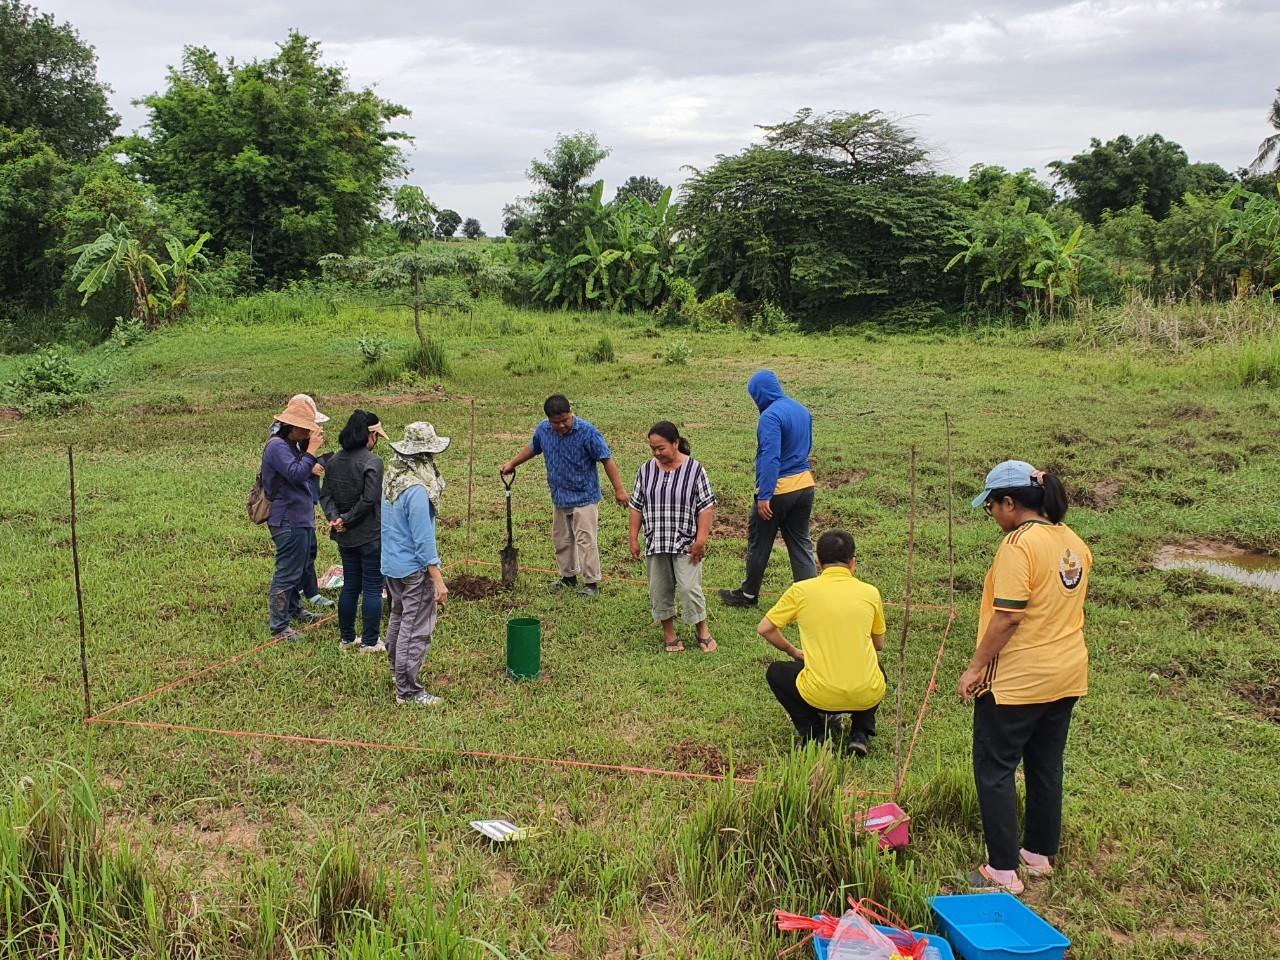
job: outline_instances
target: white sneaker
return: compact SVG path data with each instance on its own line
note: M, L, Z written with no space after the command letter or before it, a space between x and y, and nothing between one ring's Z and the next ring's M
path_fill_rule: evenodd
M352 649L360 645L360 640L357 638L349 641L341 639L339 645L341 649L348 650Z
M385 653L387 649L384 643L379 639L372 645L366 645L361 642L359 644L359 649L361 653Z
M397 696L396 700L397 704L404 705L429 706L436 706L444 703L443 699L424 691L416 696L411 698L405 699Z

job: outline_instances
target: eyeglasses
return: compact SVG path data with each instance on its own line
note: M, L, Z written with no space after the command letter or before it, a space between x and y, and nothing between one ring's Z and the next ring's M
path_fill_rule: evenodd
M990 499L983 503L983 511L989 516L993 516L993 508L998 501L996 500Z

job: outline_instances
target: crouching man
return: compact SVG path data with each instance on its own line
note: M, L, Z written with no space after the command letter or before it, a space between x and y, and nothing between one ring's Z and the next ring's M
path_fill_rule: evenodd
M820 576L794 583L760 621L757 633L793 660L771 662L765 676L774 695L794 723L801 744L826 739L830 730L847 725L837 715L848 715L845 747L851 754L866 756L869 737L875 734L875 711L885 696L886 682L877 654L884 646L886 628L883 601L877 588L856 578L855 542L850 534L842 530L824 532L816 544ZM801 649L790 643L781 631L794 622L798 625Z

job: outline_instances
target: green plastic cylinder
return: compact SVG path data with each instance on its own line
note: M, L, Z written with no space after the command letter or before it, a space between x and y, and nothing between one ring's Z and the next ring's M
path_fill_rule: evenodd
M507 652L507 671L515 680L537 679L540 675L541 655L541 625L539 620L532 618L513 618L508 621L506 646Z

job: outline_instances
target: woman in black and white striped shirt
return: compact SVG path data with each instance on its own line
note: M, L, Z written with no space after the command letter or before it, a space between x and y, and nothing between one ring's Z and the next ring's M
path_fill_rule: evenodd
M676 596L678 592L684 623L695 625L695 634L702 652L710 653L717 648L706 623L706 604L702 586L702 561L705 557L716 501L703 466L690 456L690 447L673 423L664 420L653 425L647 437L653 458L639 469L630 500L630 550L635 559L641 556L639 536L643 527L648 573L648 581L653 618L662 625L665 652L677 652L685 649L675 630Z

